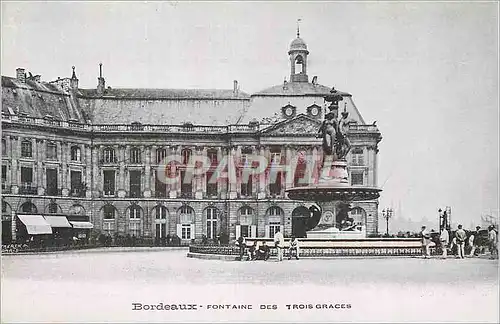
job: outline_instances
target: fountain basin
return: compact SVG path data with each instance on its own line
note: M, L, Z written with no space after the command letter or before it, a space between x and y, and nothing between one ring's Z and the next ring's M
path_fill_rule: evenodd
M296 200L320 202L341 201L345 202L362 201L378 199L380 196L381 189L374 187L352 186L330 186L314 185L316 186L295 187L287 190L288 198Z

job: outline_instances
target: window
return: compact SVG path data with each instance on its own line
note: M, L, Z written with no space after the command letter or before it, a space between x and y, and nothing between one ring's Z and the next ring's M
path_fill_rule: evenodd
M46 159L49 160L57 160L57 146L55 143L51 143L49 142L46 147L47 151L46 152Z
M130 197L141 197L141 171L133 170L135 171L129 171L130 184L129 191Z
M48 207L48 213L53 214L59 213L58 212L59 206L55 203L50 203Z
M247 182L243 182L246 180L242 178L241 187L241 196L244 197L248 197L252 196L253 179L253 175L250 175L246 181Z
M158 239L167 237L166 236L167 230L167 216L168 212L166 207L160 205L155 208L155 237Z
M181 153L182 163L183 165L187 165L188 164L191 157L191 150L187 149L183 149Z
M53 196L57 196L58 194L58 178L57 169L46 169L46 184L47 186L46 191L46 195Z
M141 235L140 230L140 222L139 222L136 220L131 221L129 225L129 234L133 237L138 237Z
M3 156L7 155L7 153L6 140L2 138L2 155L5 155Z
M213 172L207 172L206 175L206 188L207 196L211 197L216 196L217 196L218 192L218 188L217 179L216 177L213 177Z
M155 216L157 220L165 220L167 217L167 208L163 206L159 206L157 207L156 208L156 216Z
M116 210L113 205L105 205L103 208L103 213L104 219L113 219L115 218L115 214Z
M141 208L137 205L132 205L129 210L130 214L130 219L140 219L141 215Z
M108 147L103 150L103 162L106 163L115 163L116 161L115 150L112 148Z
M167 154L167 150L163 148L160 148L156 150L156 164L160 164L165 158Z
M35 205L34 204L30 202L25 202L21 207L21 211L24 213L28 213L35 214L37 213L37 209Z
M3 187L5 187L7 180L7 167L6 165L2 165L2 170L1 168L2 176L1 174L2 185L2 189L6 189Z
M104 195L114 195L115 193L115 171L113 170L106 170L104 171L103 172L104 180L103 187Z
M83 197L85 194L85 190L86 190L85 186L82 182L82 173L79 171L71 171L70 175L71 179L71 195L74 197Z
M363 208L358 207L354 207L350 212L350 216L353 220L353 224L356 225L363 225L366 214L366 213Z
M21 157L25 157L30 158L32 157L32 142L28 140L23 140L21 144Z
M252 150L248 148L243 148L241 154L240 163L241 165L245 165L250 161L250 157L252 154Z
M207 234L207 238L212 239L216 238L217 236L217 209L212 207L206 209Z
M33 177L33 169L30 167L21 167L21 182L24 186L25 184L31 186Z
M364 158L363 149L361 148L354 148L351 152L351 165L356 166L363 166L364 164Z
M279 222L269 222L269 237L273 237L280 229L281 231L281 223Z
M218 163L218 157L217 150L211 149L209 150L207 150L207 157L210 162L212 166L216 166Z
M270 195L274 196L281 195L282 185L282 172L277 172L275 182L270 182L269 186L270 194ZM270 181L272 181L272 177L270 177Z
M81 151L79 147L77 146L72 146L71 149L71 161L80 162L81 160Z
M268 215L271 216L282 216L284 213L282 209L280 207L276 206L273 206L268 209Z
M133 164L140 164L142 163L141 152L140 148L137 148L135 147L130 149L130 163Z
M191 198L192 196L192 184L190 180L191 180L191 176L189 173L188 175L186 171L181 171L181 197L186 198Z
M305 179L306 171L307 167L306 162L307 164L306 157L306 152L302 151L301 150L298 154L297 166L296 167L294 177L294 187L304 186L308 186L309 179Z
M182 224L181 233L181 239L191 239L191 224Z
M274 164L280 164L281 162L281 148L276 146L270 148L271 162Z
M167 196L167 188L166 183L160 180L158 174L159 170L156 170L155 183L155 197L160 198L166 198Z
M364 176L362 172L355 172L351 173L351 185L363 185L364 181L363 180Z
M303 73L303 59L300 55L296 57L295 64L295 74L299 74Z
M250 226L248 225L240 225L240 235L243 237L249 237L250 235Z
M107 220L105 219L103 223L103 231L108 235L112 235L114 228L114 221L112 220Z

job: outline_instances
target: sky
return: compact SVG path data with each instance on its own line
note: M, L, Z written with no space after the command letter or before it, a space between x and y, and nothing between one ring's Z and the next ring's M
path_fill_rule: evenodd
M309 46L308 75L318 75L318 82L350 93L367 124L376 121L383 137L379 147L379 184L383 189L379 208L392 207L401 211L395 217L409 217L414 220L437 218L437 209L452 206L452 221L467 225L479 221L481 213L498 215L499 179L498 2L178 2L2 2L2 28L1 75L14 76L16 67L22 67L48 81L71 76L71 66L75 66L81 88L93 88L97 85L98 65L102 61L106 84L115 88L232 88L233 80L238 80L242 91L250 93L281 83L289 74L288 48L296 33L297 19L301 19L301 36Z

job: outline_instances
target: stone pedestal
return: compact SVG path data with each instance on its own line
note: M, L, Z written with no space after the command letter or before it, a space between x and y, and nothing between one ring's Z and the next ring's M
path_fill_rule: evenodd
M326 160L321 171L320 177L318 182L318 186L324 187L328 186L329 187L348 186L349 182L347 168L347 161L343 160L335 161L330 161Z
M125 198L126 196L126 191L124 190L120 190L122 189L118 190L118 197L121 198Z
M203 192L201 191L196 191L195 194L195 199L203 199Z
M150 198L151 196L151 190L145 190L143 193L144 198Z
M173 199L177 198L177 191L173 190L172 190L170 191L169 192L169 198Z
M68 197L69 195L69 189L65 188L63 188L62 191L62 196L64 197Z

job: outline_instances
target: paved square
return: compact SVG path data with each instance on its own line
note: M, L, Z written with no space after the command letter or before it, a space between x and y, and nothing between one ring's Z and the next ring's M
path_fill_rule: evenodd
M498 322L498 262L485 259L448 260L411 258L349 259L305 259L280 262L274 261L235 262L193 259L186 257L187 250L170 250L153 248L149 251L131 252L109 249L36 255L2 256L2 322L21 322L34 321L57 322L117 321L164 322L195 321L211 322L219 320L283 322L390 321L469 321ZM164 305L192 304L196 309L187 310L165 309ZM155 310L144 310L144 305L155 305Z

